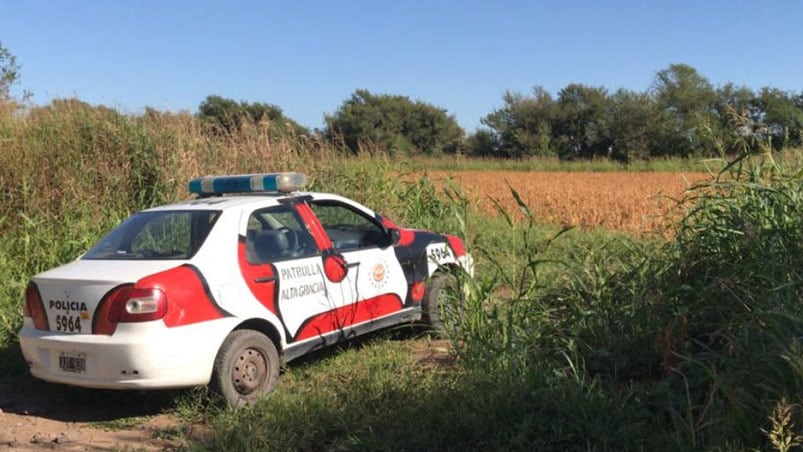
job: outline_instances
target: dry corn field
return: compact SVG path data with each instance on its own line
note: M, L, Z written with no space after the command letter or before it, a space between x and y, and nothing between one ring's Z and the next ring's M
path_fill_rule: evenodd
M467 171L455 172L436 171L427 173L434 181L442 181L450 177L460 185L469 198L478 203L483 212L494 213L498 212L492 200L497 200L510 213L518 212L518 208L507 183L517 191L539 220L563 226L572 225L584 228L597 227L640 234L664 227L676 201L691 184L711 178L707 173L614 172L526 172L504 171Z

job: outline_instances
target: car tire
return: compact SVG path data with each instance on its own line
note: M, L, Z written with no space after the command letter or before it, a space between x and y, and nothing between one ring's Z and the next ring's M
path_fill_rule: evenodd
M235 408L245 406L266 395L274 388L277 383L280 369L279 355L275 344L265 335L256 331L255 330L236 330L229 334L219 350L215 360L211 384L212 389L223 397L229 405Z
M454 300L449 300L449 291L453 292L458 280L455 275L442 272L437 272L432 276L428 282L426 292L422 302L422 320L430 327L432 331L443 337L447 337L449 333L447 326L448 322L454 323L462 313L463 306L462 291L460 297L455 306ZM444 314L451 318L446 319L442 318ZM458 309L456 313L452 310ZM456 314L456 317L451 314Z

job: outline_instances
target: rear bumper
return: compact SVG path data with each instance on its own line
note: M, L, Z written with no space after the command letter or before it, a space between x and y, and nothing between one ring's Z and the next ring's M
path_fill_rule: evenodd
M120 324L114 335L74 335L36 330L27 318L20 333L20 345L32 375L46 381L90 388L131 389L161 389L204 385L209 382L217 350L234 325L224 319L168 329L161 321L131 324ZM85 370L78 372L71 372L60 369L59 360L61 355L85 359Z

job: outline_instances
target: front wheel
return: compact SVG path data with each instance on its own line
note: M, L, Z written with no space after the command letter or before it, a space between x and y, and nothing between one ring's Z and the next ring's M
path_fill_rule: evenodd
M268 394L275 386L278 380L280 365L278 352L274 343L265 335L253 330L236 330L229 334L216 356L211 383L212 389L224 397L228 404L233 407L240 407L251 403L260 397Z
M463 293L458 287L458 279L455 275L446 273L438 272L431 277L427 285L426 293L422 303L423 316L422 320L431 327L432 330L442 337L448 336L447 324L453 326L458 321L463 309Z

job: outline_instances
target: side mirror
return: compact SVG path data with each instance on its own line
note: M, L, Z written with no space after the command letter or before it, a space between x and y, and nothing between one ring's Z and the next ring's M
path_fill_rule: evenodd
M391 228L387 230L388 244L389 246L393 246L398 244L401 238L401 233L399 229L397 228Z
M342 282L345 278L348 272L346 262L342 255L338 254L328 254L323 259L324 273L329 280L336 283Z

